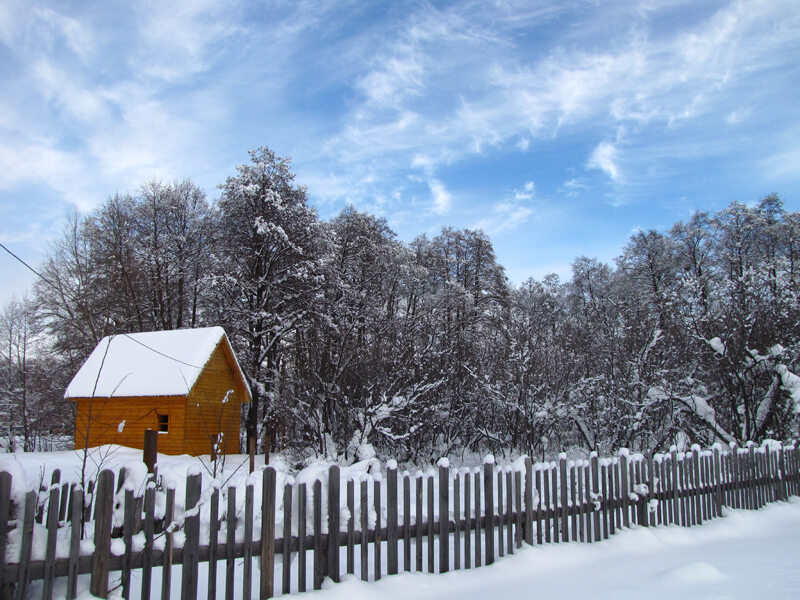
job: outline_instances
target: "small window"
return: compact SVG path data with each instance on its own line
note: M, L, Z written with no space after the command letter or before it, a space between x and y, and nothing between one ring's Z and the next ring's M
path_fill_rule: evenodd
M158 422L158 427L157 431L160 433L167 433L169 429L169 414L157 414Z

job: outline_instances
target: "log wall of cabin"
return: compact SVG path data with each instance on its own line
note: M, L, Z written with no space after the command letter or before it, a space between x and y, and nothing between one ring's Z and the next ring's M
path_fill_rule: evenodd
M185 452L194 455L211 453L211 437L220 432L225 433L222 451L226 454L235 454L239 452L239 439L241 404L246 398L243 385L234 368L233 355L224 340L218 345L192 389L187 399L185 427ZM223 402L227 394L227 401ZM233 391L228 395L229 390Z
M89 434L88 447L93 447L105 444L117 444L142 449L145 429L158 430L158 414L165 414L169 416L168 432L158 434L158 452L169 454L180 454L186 452L184 448L185 408L186 396L160 396L162 397L102 398L77 398L77 409L75 435L75 449L82 449L86 442L86 427L89 422ZM124 420L124 426L119 428Z

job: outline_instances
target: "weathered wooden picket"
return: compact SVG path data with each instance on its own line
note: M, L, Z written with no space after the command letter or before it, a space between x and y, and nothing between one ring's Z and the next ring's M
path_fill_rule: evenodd
M56 472L43 503L35 490L13 498L11 475L0 472L0 598L25 598L30 581L41 580L42 599L51 600L56 578L65 578L67 599L76 597L78 575L90 573L90 592L105 598L111 588L120 587L124 598L131 596L131 573L135 571L142 599L170 597L173 565L181 565L181 599L253 597L254 560L258 566L258 598L309 589L319 587L326 576L337 582L343 570L367 580L404 571L444 572L487 565L527 544L599 541L630 525L651 526L674 524L690 527L721 515L723 507L753 509L800 494L800 444L795 443L690 450L646 457L622 451L615 457L570 461L563 453L557 462L532 463L528 458L502 468L488 458L480 469L451 469L444 459L436 472L399 473L393 461L386 466L386 477L365 475L343 480L338 466L330 466L326 481L294 482L290 477L278 484L276 471L269 467L247 479L243 512L237 503L237 487L201 489L201 474L188 475L182 514L176 514L176 488L149 482L141 495L126 485L125 473L101 472L92 490L61 484ZM198 589L200 563L207 569L203 590ZM153 571L160 573L160 590L153 589ZM224 565L224 582L217 579L218 567ZM260 482L260 502L254 499Z

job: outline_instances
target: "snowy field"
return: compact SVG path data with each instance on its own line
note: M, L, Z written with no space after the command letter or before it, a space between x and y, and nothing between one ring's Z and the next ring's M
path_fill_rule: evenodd
M726 517L689 529L675 526L624 531L605 541L592 544L573 543L526 547L513 556L501 559L492 566L440 575L405 574L388 577L374 583L366 583L346 577L341 584L325 583L322 591L308 596L328 600L352 600L435 599L439 600L540 598L555 599L631 599L656 598L688 600L735 599L796 599L800 594L800 499L793 497L790 503L776 503L757 511L728 511Z

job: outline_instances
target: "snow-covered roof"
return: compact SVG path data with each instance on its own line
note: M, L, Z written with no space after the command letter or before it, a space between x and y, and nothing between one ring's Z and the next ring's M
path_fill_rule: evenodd
M105 337L92 352L66 389L65 398L170 396L186 395L192 388L220 341L227 338L224 329L220 327L203 328L124 334L119 334ZM235 365L246 387L247 383L240 367Z

